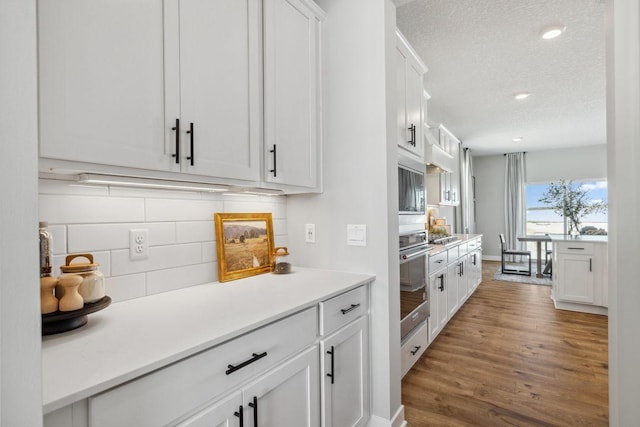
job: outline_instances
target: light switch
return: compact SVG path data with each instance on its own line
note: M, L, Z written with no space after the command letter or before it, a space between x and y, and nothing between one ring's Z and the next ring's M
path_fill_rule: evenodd
M366 224L347 224L347 245L358 246L366 246Z

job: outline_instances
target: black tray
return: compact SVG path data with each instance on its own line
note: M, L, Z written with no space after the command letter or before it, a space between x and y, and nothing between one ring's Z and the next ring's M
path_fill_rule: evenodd
M87 315L103 309L110 305L111 299L108 295L92 303L85 303L82 309L64 312L58 311L51 313L42 315L42 335L50 335L64 332L78 328L86 324L89 321Z

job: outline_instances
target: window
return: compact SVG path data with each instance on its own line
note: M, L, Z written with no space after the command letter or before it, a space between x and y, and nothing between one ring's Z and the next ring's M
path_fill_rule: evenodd
M567 234L569 228L564 217L555 212L549 205L539 201L547 191L551 183L542 183L540 184L527 184L526 188L527 226L527 234ZM573 181L570 188L585 190L587 199L593 203L598 202L608 203L607 181ZM580 225L579 229L581 234L608 234L608 222L607 211L588 214L580 219ZM535 243L529 243L527 249L535 253Z

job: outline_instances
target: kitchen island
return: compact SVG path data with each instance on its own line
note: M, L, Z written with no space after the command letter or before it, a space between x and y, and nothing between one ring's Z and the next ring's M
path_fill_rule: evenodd
M361 343L366 345L368 334L368 284L376 278L371 275L298 268L289 275L264 274L231 282L206 284L118 303L90 316L88 324L82 328L57 335L42 337L44 426L70 425L77 426L112 425L125 418L128 425L150 425L172 422L191 415L215 397L234 390L294 355L293 362L305 356L310 364L308 377L318 385L318 368L318 337L328 336L355 324L362 325ZM218 361L223 374L210 384L200 384L208 373L196 369L209 369L210 360ZM182 385L186 393L201 389L213 393L206 396L191 396L183 403L180 396L169 393L165 400L161 400L168 390L178 392ZM142 421L127 418L127 409L141 412ZM149 404L154 413L145 417L145 404ZM141 407L130 409L128 399ZM182 384L191 376L194 384ZM318 409L310 412L319 419ZM251 362L243 361L246 354Z
M606 315L608 314L608 257L607 248L608 236L592 235L585 235L573 236L571 235L550 235L553 246L553 282L552 297L555 307L560 309Z

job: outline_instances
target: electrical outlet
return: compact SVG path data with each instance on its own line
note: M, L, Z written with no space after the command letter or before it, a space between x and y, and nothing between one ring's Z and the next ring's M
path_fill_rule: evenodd
M130 260L140 260L148 258L148 229L130 229Z
M316 239L315 234L315 224L306 224L305 227L305 242L308 243L315 243Z

